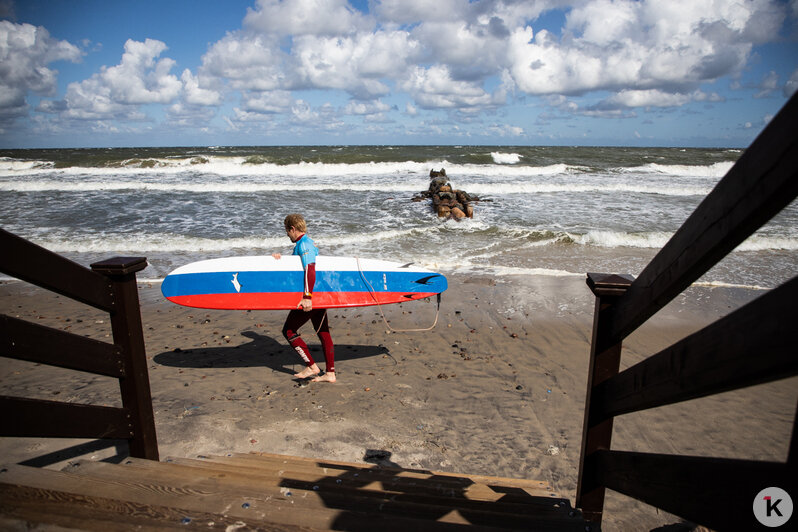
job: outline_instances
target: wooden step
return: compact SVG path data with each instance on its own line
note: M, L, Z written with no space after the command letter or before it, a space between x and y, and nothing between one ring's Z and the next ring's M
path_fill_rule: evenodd
M120 519L127 528L158 529L159 520L165 524L161 529L201 522L209 527L234 525L266 530L375 530L406 532L410 530L459 530L468 525L468 530L586 530L580 513L572 509L569 503L540 482L379 467L369 465L262 454L242 455L238 454L197 459L174 458L161 462L127 458L120 464L85 461L77 462L60 472L15 465L0 468L0 516L28 520L36 515L37 504L47 518L32 521L70 527L85 520L85 530L97 530Z

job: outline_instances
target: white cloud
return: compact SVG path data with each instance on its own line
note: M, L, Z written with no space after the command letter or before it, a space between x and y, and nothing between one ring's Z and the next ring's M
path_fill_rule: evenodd
M171 58L155 59L168 48L164 42L147 38L143 43L129 39L124 46L125 51L119 65L104 68L98 76L102 83L110 88L112 96L119 103L128 104L169 103L177 97L182 86L176 75L169 74L175 63Z
M53 96L57 87L57 71L47 67L50 63L61 60L76 62L80 61L82 54L78 48L66 41L60 41L52 38L46 29L28 24L15 24L5 20L0 22L0 117L8 118L21 116L27 113L27 93L31 91L45 96Z
M359 98L373 98L388 94L390 90L382 79L395 76L400 77L407 69L408 59L415 49L415 44L407 40L406 34L399 32L393 32L389 34L367 34L340 38L305 36L294 40L293 56L297 62L296 71L306 88L323 88L344 90Z
M247 33L239 31L229 34L211 46L208 52L204 55L200 73L228 82L234 90L270 90L291 88L295 85L293 77L285 67L285 55L281 52L278 42L273 36Z
M509 55L512 65L511 70L519 89L531 94L576 94L597 90L639 90L656 89L678 93L695 89L698 84L741 72L750 54L753 44L759 40L762 33L777 34L784 19L783 9L777 3L761 0L742 4L704 0L689 3L679 2L616 0L595 0L574 7L568 15L563 39L557 38L544 30L534 33L531 27L515 30L510 38ZM753 24L758 26L757 32L748 31Z
M478 84L453 80L447 67L443 66L433 66L429 68L415 67L399 85L402 90L410 94L418 105L425 109L440 108L459 108L479 106L490 106L493 102L492 97L481 88Z
M437 0L431 2L427 0L383 0L372 7L381 20L396 24L412 24L421 21L449 21L465 18L469 7L469 0Z
M332 36L344 35L362 29L368 29L374 24L368 18L350 6L346 0L258 0L256 9L248 9L244 22L244 27L269 34L299 36L303 35Z
M260 93L251 93L245 94L242 100L242 108L244 111L258 113L281 113L289 111L295 103L289 91L271 91Z
M785 97L790 97L798 91L798 69L794 70L790 77L785 84L784 89L783 89ZM798 0L794 3L798 6Z
M380 114L391 110L391 106L381 101L378 100L374 101L365 102L359 101L352 101L348 103L344 110L345 113L351 115L371 115Z
M798 87L798 71L782 86L786 72L770 73L756 86L743 78L755 45L775 39L790 8L777 0L695 0L691 2L664 2L660 0L390 0L369 1L369 13L359 12L346 0L259 0L243 16L242 25L208 46L199 68L172 75L177 63L166 56L167 44L158 40L128 41L117 66L104 67L88 79L70 84L61 100L40 101L37 111L65 118L143 120L142 105L162 104L169 124L189 125L212 119L224 102L232 102L235 110L225 120L233 127L262 128L319 124L334 130L349 126L353 119L342 122L338 114L368 120L389 120L392 111L423 118L423 110L447 110L447 120L468 128L485 127L482 116L509 102L521 102L527 95L538 96L550 108L539 115L541 120L577 115L621 118L635 116L635 109L670 108L694 102L718 102L724 99L705 86L723 77L742 80L736 83L767 97L779 90L791 95ZM52 60L80 60L81 51L69 43L52 39L45 29L0 21L0 119L27 114L26 93L55 94L57 72L47 67ZM541 29L559 17L539 18L553 9L566 18L562 28ZM349 104L319 104L321 91L334 91L328 101L340 102L348 94ZM589 105L577 96L601 91L602 101ZM389 94L406 101L402 111L383 102ZM510 126L494 135L525 135L523 128Z
M220 104L222 100L222 96L218 91L201 87L199 78L195 76L186 68L181 77L183 84L184 97L186 102L191 105L208 106L215 106Z
M86 80L69 84L65 98L67 106L66 116L70 118L90 119L123 118L140 121L144 117L137 109L138 105L154 103L164 104L173 102L180 94L182 87L181 81L174 75L170 74L175 62L170 58L156 59L166 49L166 45L160 41L148 39L143 42L128 40L125 44L125 51L119 64L111 67L103 67L100 72Z
M754 96L754 98L763 98L769 96L779 88L779 75L774 71L769 71L763 78L759 86L759 91Z

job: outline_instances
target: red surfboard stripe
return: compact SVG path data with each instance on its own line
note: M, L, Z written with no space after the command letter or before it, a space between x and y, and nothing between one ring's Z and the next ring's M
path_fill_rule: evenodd
M279 292L275 293L249 293L189 295L168 297L170 301L185 306L201 308L236 310L289 310L297 308L302 297L302 292ZM421 299L437 295L433 293L360 292L316 292L313 296L313 308L338 308L368 306Z

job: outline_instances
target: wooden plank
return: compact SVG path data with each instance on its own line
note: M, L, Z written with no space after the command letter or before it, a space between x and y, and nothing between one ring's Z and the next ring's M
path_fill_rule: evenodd
M612 342L622 340L691 284L697 280L720 260L798 196L798 93L790 99L732 168L642 272L626 294L610 311L613 317L608 335Z
M504 498L504 502L510 502L503 493L479 484L471 484L464 488L453 487L437 482L431 484L415 477L387 476L378 476L365 470L360 473L355 469L332 468L306 469L290 463L276 465L272 469L262 465L256 468L250 467L245 470L224 468L223 464L216 468L209 463L203 463L201 468L195 464L182 464L170 462L167 471L180 472L181 475L204 475L217 481L230 482L235 486L239 481L242 488L254 483L260 490L265 486L279 486L283 479L291 479L309 483L311 489L315 486L326 489L333 489L340 492L350 491L357 497L359 489L369 492L362 496L392 497L396 493L411 492L415 495L427 495L446 499L457 496L471 500L494 501ZM157 470L159 475L163 473L164 468L157 468L150 463L126 460L125 467L142 468L151 471ZM547 499L546 509L559 501ZM529 492L523 491L525 499Z
M119 380L123 406L128 409L134 430L134 437L128 441L131 456L158 460L159 456L145 349L135 273L147 266L146 259L142 257L119 257L93 264L92 268L110 278L116 307L111 313L111 319L114 342L121 350L124 363L124 376Z
M0 356L23 360L119 378L124 375L124 366L119 348L115 345L11 317L0 314Z
M132 427L129 422L129 414L126 409L91 405L67 403L14 397L0 396L0 436L33 437L87 438L110 439L129 439L132 435Z
M296 504L315 505L315 497L322 497L325 506L343 507L350 510L359 508L364 511L377 505L387 511L399 514L410 512L414 515L438 515L442 507L448 512L455 510L479 517L484 513L494 514L497 523L512 520L557 518L568 517L567 501L546 497L532 496L520 489L500 491L489 500L468 498L463 490L440 485L434 475L427 483L422 479L403 479L393 476L379 476L379 470L366 470L358 476L353 471L339 476L334 469L325 474L303 472L286 469L256 469L249 465L240 465L181 458L175 458L167 465L182 466L182 471L188 474L191 467L195 473L203 471L218 480L223 474L228 481L238 479L244 483L252 483L262 490L272 486L278 486L281 492L286 489L303 494Z
M788 377L798 374L798 355L793 334L795 309L798 298L798 276L788 282L711 325L598 385L593 391L591 400L594 406L592 424L614 416L670 404Z
M253 485L253 493L244 495L240 492L199 487L193 482L183 485L161 484L149 471L141 475L132 475L131 470L110 464L95 464L105 469L118 468L126 473L103 478L90 474L81 475L13 466L8 466L0 477L0 482L18 483L37 488L52 489L94 497L100 496L141 504L181 508L188 512L201 512L224 515L252 525L263 522L270 522L328 529L374 530L374 527L399 532L405 532L409 529L461 530L464 524L449 522L452 518L448 509L430 508L425 510L422 505L412 505L412 513L407 512L409 505L404 504L405 513L391 511L401 505L390 500L376 501L363 507L362 500L347 501L344 497L332 501L324 492L305 492L289 495L273 496ZM485 520L468 530L494 530L503 526L529 527L541 523L541 530L562 530L563 520L536 520L490 513L469 512L468 517ZM313 511L308 511L309 499L321 502ZM169 464L159 464L168 468Z
M0 248L4 251L0 256L0 271L20 279L106 311L110 311L115 307L108 280L103 276L76 263L0 228Z
M760 528L752 511L753 500L761 490L771 486L777 486L793 494L798 488L798 472L794 466L790 468L787 464L744 460L665 455L603 450L594 454L600 482L609 488L699 524L718 530L756 530Z
M621 342L613 343L607 340L606 332L609 328L608 320L612 318L606 313L625 293L633 281L630 277L596 274L588 274L587 284L596 296L585 402L585 407L578 474L578 480L575 505L581 509L586 520L601 523L605 494L605 488L597 482L595 472L589 465L587 460L596 449L611 448L613 429L613 419L609 418L597 423L593 422L595 405L592 399L595 388L602 383L615 376L619 372L622 346Z
M38 488L0 483L0 515L25 521L23 526L8 529L28 530L32 523L58 526L70 529L101 532L114 531L145 531L158 532L163 530L243 530L241 518L195 511L188 513L183 509L160 505L144 504L99 496L90 496L51 489ZM265 523L257 523L257 529L272 532L309 532L312 528Z
M303 463L320 470L327 468L335 468L345 471L369 471L396 476L416 478L427 478L433 475L439 483L449 481L461 484L481 484L498 486L519 487L529 490L534 490L545 496L560 497L546 481L489 476L466 473L458 473L424 470L386 467L369 464L357 464L331 460L289 456L258 452L250 453L235 453L228 456L210 456L206 459L213 461L224 462L232 458L239 460L248 460L250 464L256 465L260 463L281 462L291 465L291 470Z

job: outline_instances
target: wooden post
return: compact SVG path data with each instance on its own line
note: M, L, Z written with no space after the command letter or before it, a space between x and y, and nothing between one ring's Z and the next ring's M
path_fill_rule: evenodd
M600 524L602 518L605 490L598 480L594 452L601 449L609 450L611 445L613 418L605 419L597 419L591 406L591 397L593 388L602 382L616 375L619 370L622 342L607 345L607 311L627 290L633 281L632 276L588 273L587 283L596 297L585 408L576 503L576 507L581 509L586 520Z
M137 287L135 274L147 266L146 258L140 257L116 257L90 265L92 270L108 277L110 281L114 308L110 313L114 343L120 347L124 361L125 375L120 378L120 385L123 407L128 410L132 427L129 440L130 456L159 461L157 442L142 327Z

